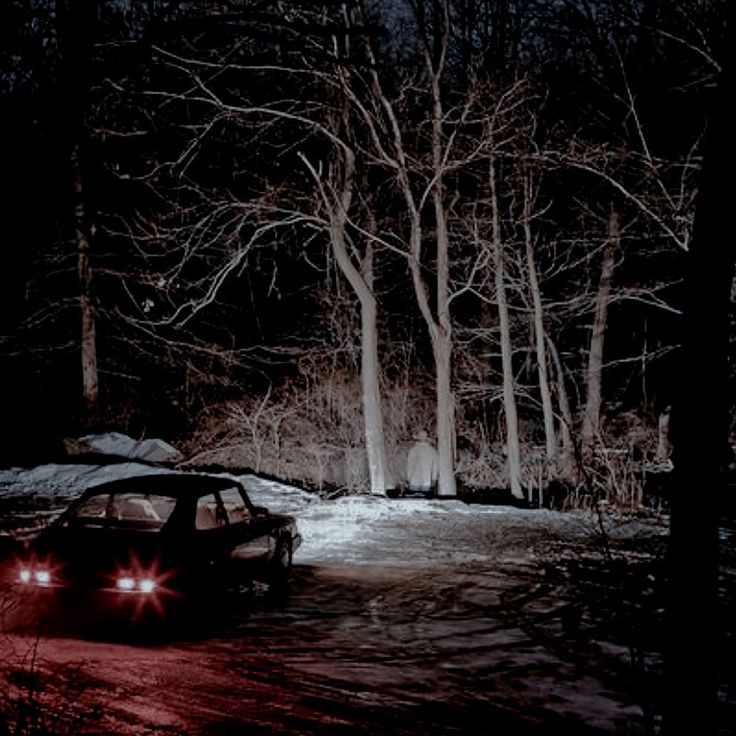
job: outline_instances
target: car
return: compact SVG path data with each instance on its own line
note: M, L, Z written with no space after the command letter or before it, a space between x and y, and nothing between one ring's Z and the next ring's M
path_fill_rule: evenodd
M196 596L205 597L218 588L261 580L275 586L285 583L291 573L293 554L302 542L294 516L273 513L252 503L243 485L230 477L181 472L145 474L114 480L89 488L27 546L18 564L16 583L22 594L53 594L95 595L137 617L148 611L164 615L173 603Z

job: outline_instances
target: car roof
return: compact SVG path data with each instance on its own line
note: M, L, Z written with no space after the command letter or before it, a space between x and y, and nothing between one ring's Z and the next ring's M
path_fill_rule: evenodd
M141 474L117 479L90 487L85 491L84 496L96 495L102 493L123 493L130 492L159 493L176 497L197 497L204 494L237 486L242 488L242 484L233 478L195 473L175 472L171 473L161 473Z

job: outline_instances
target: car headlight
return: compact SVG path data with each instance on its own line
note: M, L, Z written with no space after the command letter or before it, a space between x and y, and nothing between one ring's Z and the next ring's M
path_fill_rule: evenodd
M150 593L155 590L156 584L154 580L149 578L145 578L138 581L138 587L141 592L146 593Z
M34 577L37 584L44 586L49 584L51 580L51 576L48 570L39 569L34 572Z
M116 584L118 589L126 591L134 590L135 586L135 579L131 577L126 576L122 576L117 579Z

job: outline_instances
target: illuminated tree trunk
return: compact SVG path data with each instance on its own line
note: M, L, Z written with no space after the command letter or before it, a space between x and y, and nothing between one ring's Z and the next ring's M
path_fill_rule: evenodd
M449 241L443 167L443 115L440 83L447 47L447 6L438 2L434 7L438 26L442 25L443 31L436 39L435 58L426 57L426 62L431 85L432 113L432 137L431 141L432 177L431 193L435 219L436 271L435 293L436 299L436 317L432 314L426 285L421 270L422 236L421 215L413 196L409 176L405 169L401 170L400 182L411 217L410 265L416 298L430 336L435 364L436 398L436 425L438 460L437 496L454 497L457 493L455 473L455 405L452 387L452 326L450 310L450 272Z
M454 470L455 433L455 404L451 381L452 331L449 308L449 240L441 190L436 190L434 195L435 213L437 220L437 301L438 323L433 342L436 371L438 476L437 496L455 496L457 491Z
M376 300L372 291L369 287L363 294L359 295L361 306L361 372L366 450L372 493L382 495L393 484L389 475L385 446L384 422L379 380L380 372L377 327L377 309ZM369 254L364 270L364 278L372 274L372 254Z
M442 166L443 136L442 125L443 117L440 86L440 74L446 49L447 37L446 32L442 35L436 71L432 76L432 95L433 103L432 126L432 156L434 179L432 195L436 226L437 271L436 284L437 320L436 329L432 331L436 373L438 473L437 496L454 497L457 493L454 469L455 451L455 405L451 382L452 328L450 312L450 297L449 239ZM436 10L438 18L441 14L438 3Z
M366 453L372 494L384 495L391 482L388 473L382 405L379 381L380 369L379 365L376 298L373 289L373 252L370 244L363 260L361 273L352 261L347 249L345 239L345 228L354 185L354 160L352 152L344 151L344 164L338 202L328 204L330 211L330 242L334 256L343 274L351 285L360 302L361 310L361 377Z
M615 266L615 255L620 242L619 217L617 210L612 208L609 219L608 241L604 249L601 271L596 299L587 370L587 395L581 434L583 453L588 454L594 441L599 435L600 429L602 394L603 360L604 344L612 279Z
M521 463L519 433L512 358L513 354L510 323L506 292L506 279L496 177L496 162L492 160L489 166L492 215L492 240L495 288L499 319L503 382L503 398L506 429L506 451L510 488L513 496L520 499L524 498L521 481Z

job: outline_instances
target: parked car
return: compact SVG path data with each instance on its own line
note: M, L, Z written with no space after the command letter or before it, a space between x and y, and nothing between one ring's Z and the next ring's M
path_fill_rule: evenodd
M205 596L218 587L262 579L272 584L283 583L292 571L292 555L302 541L294 518L253 505L241 483L229 478L191 473L148 474L116 480L90 488L27 546L16 573L21 593L57 593L94 594L137 615L148 609L165 612L169 604L196 595Z

